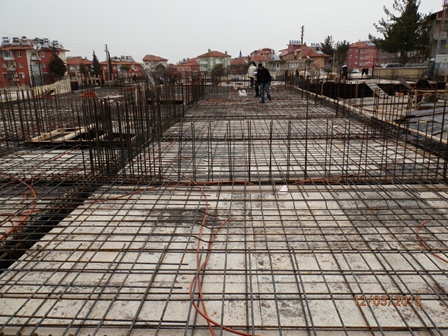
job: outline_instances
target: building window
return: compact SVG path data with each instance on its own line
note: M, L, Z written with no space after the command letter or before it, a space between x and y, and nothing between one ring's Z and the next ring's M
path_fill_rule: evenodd
M17 51L16 53L17 57L22 57L22 52L21 51Z
M41 58L45 58L45 52L41 52Z
M20 78L25 79L25 74L23 73L19 73L20 77Z
M23 68L23 63L21 62L18 63L19 68Z
M46 63L42 63L42 68L46 68Z

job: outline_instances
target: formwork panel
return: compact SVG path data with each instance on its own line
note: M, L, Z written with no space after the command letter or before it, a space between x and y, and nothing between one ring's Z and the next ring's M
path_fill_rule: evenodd
M292 187L285 200L280 200L273 186L239 186L207 187L206 195L212 195L210 204L195 185L178 192L175 187L144 188L138 193L125 195L129 188L101 188L44 238L15 264L2 274L2 301L15 303L1 312L5 326L38 326L37 331L51 323L62 330L69 325L81 331L96 323L101 331L112 324L121 330L159 327L189 330L188 324L207 328L206 320L196 314L190 303L197 300L198 287L193 278L200 273L203 301L211 318L238 329L252 326L257 333L267 328L309 328L342 330L346 328L374 328L415 330L422 329L447 328L446 292L443 288L446 276L442 263L422 249L414 235L419 219L401 221L399 213L394 220L382 221L380 216L389 198L404 197L403 189L391 186L374 190L365 185L363 192L375 196L378 201L365 208L360 203L345 201L352 198L347 188L338 190L338 197L326 197L332 194L324 187ZM386 304L380 305L382 298L405 295L421 301L419 306ZM430 216L437 218L438 208L430 208L426 202L420 209L420 217ZM416 207L414 202L402 202L400 206L403 214ZM428 224L428 229L444 230L439 218ZM241 209L250 214L244 221L233 221L232 215L242 216ZM397 232L389 235L391 224L414 234ZM308 212L307 226L301 223L300 208ZM358 221L347 221L347 213L357 211ZM369 305L359 306L363 296L374 298ZM198 273L197 264L208 260L203 272ZM107 203L112 214L98 206L98 202ZM352 241L366 242L356 248L351 247ZM205 225L201 225L207 206L209 210ZM424 264L431 265L433 275L429 276ZM116 220L117 210L125 208L125 212ZM283 216L296 216L296 220L282 220ZM438 242L438 237L430 236L429 243ZM363 222L368 223L370 231L363 231ZM251 197L239 198L243 190ZM336 217L341 217L343 226L337 224ZM217 230L227 217L231 220ZM289 209L293 214L284 214L283 209ZM370 217L371 212L377 212L378 216ZM417 204L425 200L414 198ZM55 300L43 300L49 295ZM192 287L195 299L190 298ZM197 251L199 240L202 244Z
M3 155L0 165L2 173L1 177L5 175L14 176L29 179L54 180L63 180L81 178L87 176L90 171L90 166L88 162L88 153L75 149L48 150L38 149L30 149L28 150L22 150L9 154Z
M230 90L209 97L187 112L184 120L124 159L116 174L91 177L83 181L80 156L53 149L35 151L37 158L8 156L4 164L10 173L1 195L6 212L32 204L27 186L11 184L11 176L25 175L30 181L38 175L40 181L60 181L54 193L64 190L65 204L70 209L55 220L45 206L41 215L28 220L33 225L39 221L53 224L14 263L2 269L0 276L0 330L6 335L143 335L304 335L448 335L447 238L448 188L439 174L444 161L412 146L392 132L387 134L335 110L332 106L273 88L273 102L262 105L251 97L242 97ZM114 159L119 150L113 147L97 156L98 162ZM11 225L10 214L1 213L3 223ZM71 194L62 187L68 185L75 191ZM48 192L47 203L53 203L52 193Z

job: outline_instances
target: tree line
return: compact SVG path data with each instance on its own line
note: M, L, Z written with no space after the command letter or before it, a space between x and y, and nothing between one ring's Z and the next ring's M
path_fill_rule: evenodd
M396 55L397 59L400 63L405 64L413 57L420 58L426 58L429 53L429 43L430 39L429 35L431 27L430 20L430 14L423 14L419 13L420 0L394 0L393 7L393 11L383 6L383 8L386 18L382 18L378 23L374 25L378 33L382 34L382 37L377 37L369 34L368 39L380 50ZM321 44L321 51L331 57L333 66L340 66L344 64L351 44L346 40L335 42L332 36L327 36ZM65 74L66 68L64 63L54 51L52 60L50 63L50 69L55 78L60 79ZM82 64L79 71L85 75L100 75L101 71L98 59L93 51L93 65L90 70Z
M377 37L369 33L368 39L375 45L378 50L396 55L397 61L405 65L411 58L420 59L424 59L428 57L429 53L430 31L431 27L430 14L423 14L419 12L420 0L394 0L391 10L383 6L385 17L381 19L378 23L373 24L377 31L383 37ZM350 44L348 41L334 42L332 36L327 36L321 44L321 51L326 54L331 56L334 61L333 65L341 65L345 63Z

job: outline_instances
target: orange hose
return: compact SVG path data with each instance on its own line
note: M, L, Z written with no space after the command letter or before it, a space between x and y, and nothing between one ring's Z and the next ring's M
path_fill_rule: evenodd
M11 221L13 227L1 236L0 237L0 241L4 240L4 239L12 233L18 230L19 227L22 226L25 221L35 212L36 212L37 202L37 195L34 189L29 185L27 183L16 177L7 175L2 172L0 172L1 175L5 175L25 186L28 189L27 193L25 193L24 198L26 198L27 194L31 193L33 197L33 204L30 210L23 212L23 211L18 214L17 217L24 217L19 220L18 224L15 224L15 226L11 219ZM16 215L14 215L10 214L9 217L11 218Z
M425 220L427 221L422 222L416 230L416 235L417 239L420 243L420 245L433 255L433 256L446 263L448 263L448 260L444 258L433 252L432 251L432 250L423 240L419 235L419 232L421 228L429 222L429 220Z

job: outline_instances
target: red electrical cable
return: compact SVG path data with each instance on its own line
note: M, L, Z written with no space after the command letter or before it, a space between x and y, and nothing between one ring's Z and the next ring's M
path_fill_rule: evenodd
M22 180L14 176L11 176L0 171L0 175L4 175L18 182L23 185L28 189L24 196L25 199L30 192L33 197L33 203L31 209L25 212L23 211L18 214L18 215L10 213L7 214L10 218L13 227L1 236L0 237L0 241L2 241L12 233L18 230L29 217L36 211L37 201L37 195L33 187L28 184ZM18 224L14 224L12 221L12 217L20 217Z
M425 220L427 221L422 222L416 230L416 234L417 240L421 243L419 244L433 255L433 256L446 263L448 263L448 260L444 258L433 252L432 251L431 247L427 245L419 235L419 232L421 228L429 222L429 220Z

